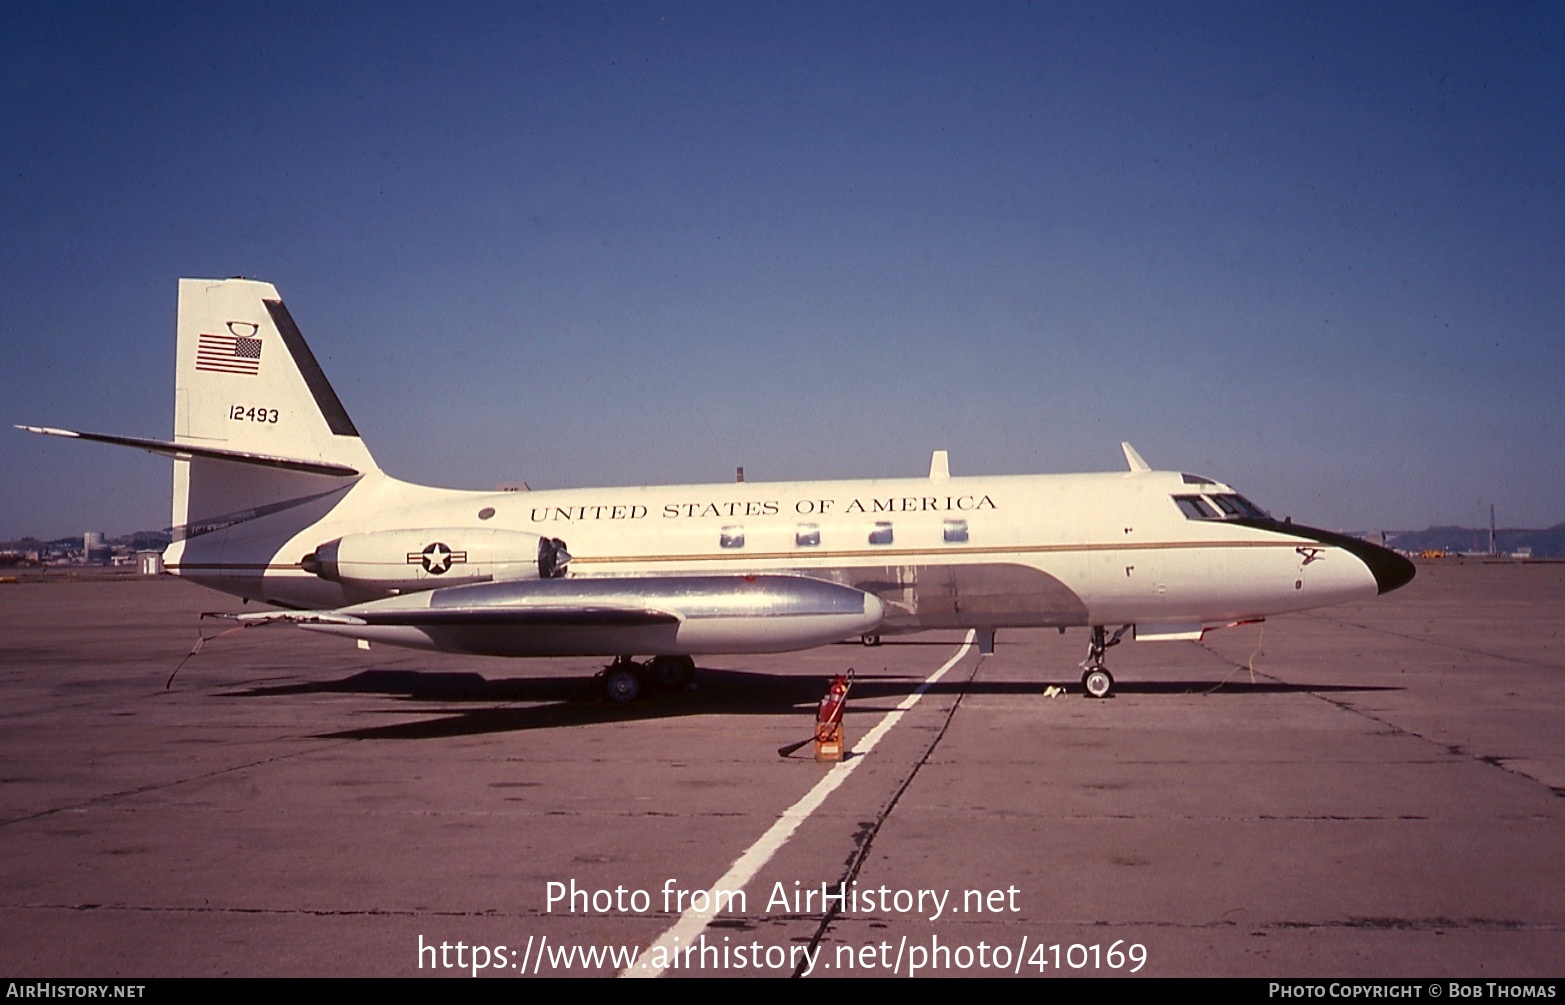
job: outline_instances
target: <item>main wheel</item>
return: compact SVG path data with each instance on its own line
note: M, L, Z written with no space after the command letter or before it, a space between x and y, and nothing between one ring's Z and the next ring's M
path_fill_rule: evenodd
M660 656L654 658L650 664L651 673L658 686L667 690L682 690L693 681L695 665L693 659L688 656Z
M619 704L632 702L641 696L642 682L638 674L631 666L621 665L610 666L604 673L602 683L605 698L611 702Z
M1111 694L1114 682L1111 674L1107 669L1099 668L1086 670L1082 677L1082 684L1087 696L1099 699L1106 698Z

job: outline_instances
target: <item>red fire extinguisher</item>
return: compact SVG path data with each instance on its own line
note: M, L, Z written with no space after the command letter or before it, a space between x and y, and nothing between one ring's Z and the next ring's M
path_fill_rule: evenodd
M855 672L852 667L847 672L834 678L818 706L815 728L815 757L818 762L836 762L842 760L844 752L843 719L847 695L852 684Z

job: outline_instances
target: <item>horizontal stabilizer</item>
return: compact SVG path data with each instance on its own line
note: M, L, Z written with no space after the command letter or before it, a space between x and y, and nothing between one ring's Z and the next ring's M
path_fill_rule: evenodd
M193 445L187 443L74 431L54 428L16 425L16 428L37 434L79 439L135 448L175 457L188 458L196 457L298 472L339 477L355 477L361 474L358 469L344 465Z

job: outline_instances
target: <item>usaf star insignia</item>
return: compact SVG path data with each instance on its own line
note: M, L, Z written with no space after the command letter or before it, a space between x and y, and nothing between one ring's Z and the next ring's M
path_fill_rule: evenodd
M453 564L466 564L468 554L464 551L454 551L442 542L435 542L428 545L420 552L407 553L407 564L420 564L424 571L432 575L441 575L448 571Z

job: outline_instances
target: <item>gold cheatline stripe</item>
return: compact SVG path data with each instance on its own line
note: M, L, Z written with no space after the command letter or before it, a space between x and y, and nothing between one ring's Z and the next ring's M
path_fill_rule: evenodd
M957 545L947 550L930 551L926 550L875 548L841 551L829 551L806 548L780 552L750 552L740 549L704 554L593 556L572 556L571 565L630 562L660 562L764 560L819 559L882 557L905 558L922 555L934 559L958 555L990 556L994 555L1084 553L1111 551L1277 548L1293 548L1299 546L1291 541L1241 541L1169 542L1128 544L1044 545L976 548ZM182 563L165 566L168 569L237 570L301 570L299 564L235 563Z

